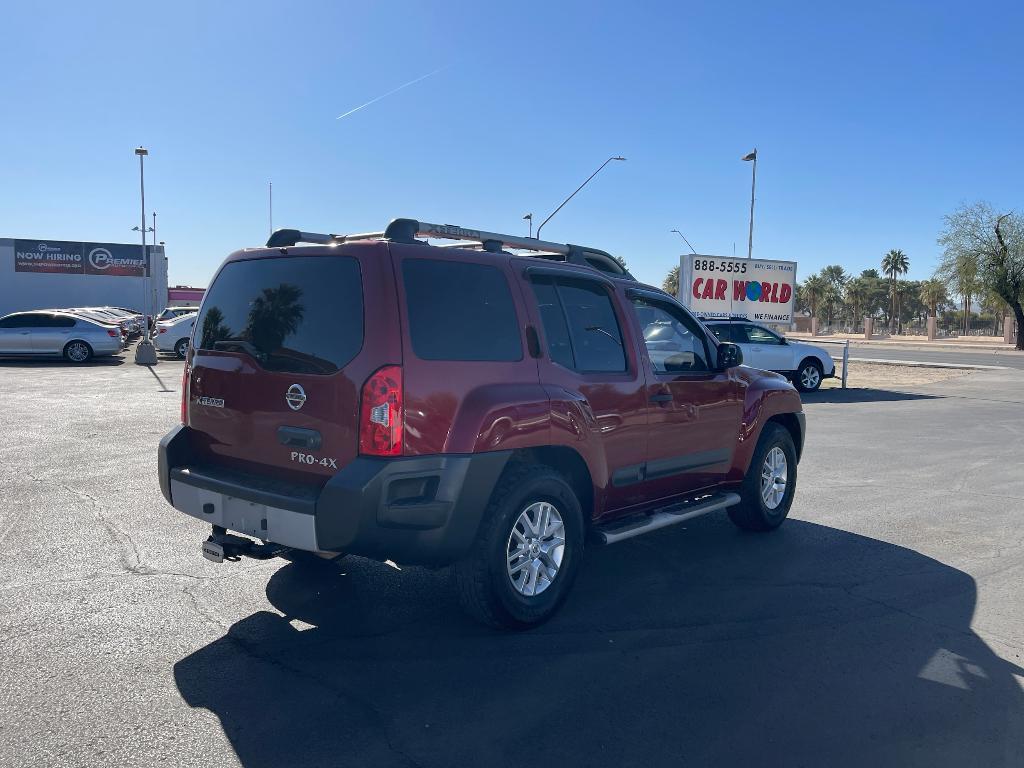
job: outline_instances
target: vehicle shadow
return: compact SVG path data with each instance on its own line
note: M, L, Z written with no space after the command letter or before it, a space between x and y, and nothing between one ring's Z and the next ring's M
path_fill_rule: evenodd
M281 614L260 611L234 624L224 636L175 664L175 681L186 703L216 713L243 766L319 765L518 766L534 763L595 766L751 765L760 766L1018 766L1024 763L1024 694L1014 677L1024 671L999 657L970 629L977 593L972 577L914 551L824 526L792 520L772 535L741 534L722 518L706 518L615 546L590 550L573 594L558 617L529 633L499 633L477 627L459 614L441 573L417 569L399 570L353 557L337 564L287 564L268 583L267 598Z
M801 393L802 402L813 403L843 403L866 402L882 402L935 399L940 399L942 395L863 388L830 388Z
M125 352L118 355L95 357L84 363L74 363L59 357L47 358L8 358L0 359L0 367L7 368L79 368L102 367L115 367L126 363Z

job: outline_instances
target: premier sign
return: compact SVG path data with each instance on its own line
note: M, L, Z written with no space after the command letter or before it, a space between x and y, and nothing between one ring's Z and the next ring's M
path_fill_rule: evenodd
M143 255L141 245L57 241L15 240L15 271L33 273L145 277L149 274L148 259Z
M796 262L719 257L691 254L681 257L680 269L679 298L691 311L700 316L710 318L742 317L754 321L785 324L792 323L796 282Z

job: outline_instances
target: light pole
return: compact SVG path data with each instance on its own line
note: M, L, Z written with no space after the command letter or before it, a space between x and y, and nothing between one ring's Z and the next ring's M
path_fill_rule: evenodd
M740 159L743 161L752 161L752 185L751 194L750 217L748 243L748 259L752 257L752 241L754 214L754 206L756 178L757 148Z
M521 217L529 222L529 237L532 237L532 230L533 214L529 213Z
M683 239L683 240L690 249L693 254L696 255L698 254L690 243L681 232L679 229L674 229L670 231L677 234Z
M150 290L146 287L143 310L144 318L144 325L142 338L136 347L135 356L136 364L149 366L156 365L158 361L155 348L150 338L149 318ZM149 284L152 285L152 270L151 265L147 270L146 245L146 225L144 189L144 157L148 155L148 150L140 146L135 149L135 154L139 157L140 167L141 229L143 264L144 271L143 280L144 287L146 283L146 274L148 271Z
M626 158L619 156L614 156L609 158L569 196L546 218L538 228L536 237L540 239L541 230L546 223L552 218L581 190L609 163L614 160L619 161L625 161Z

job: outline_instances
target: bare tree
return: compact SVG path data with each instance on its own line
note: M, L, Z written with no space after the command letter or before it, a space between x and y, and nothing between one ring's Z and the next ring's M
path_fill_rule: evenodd
M961 283L977 292L979 282L999 294L1012 310L1017 322L1016 348L1024 351L1024 312L1021 304L1024 299L1024 220L1016 214L997 215L989 204L979 202L968 205L964 205L945 217L945 227L938 241L945 249L940 272L954 279L958 292L962 292ZM963 268L963 278L956 278L958 266ZM974 280L968 280L971 271L976 269Z

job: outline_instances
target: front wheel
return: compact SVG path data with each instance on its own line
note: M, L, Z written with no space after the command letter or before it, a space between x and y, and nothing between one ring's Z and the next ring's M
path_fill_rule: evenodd
M823 368L820 362L816 360L805 360L801 365L795 377L795 382L798 388L804 392L811 392L817 390L821 385L823 378Z
M765 425L756 447L746 476L740 488L741 503L728 509L730 518L740 529L755 531L766 531L776 529L787 517L795 493L797 477L797 459L793 439L789 431L777 423L770 422Z
M538 625L552 616L568 594L582 558L584 531L582 512L576 495L564 477L549 467L538 465L515 467L507 471L495 490L484 516L473 552L453 567L453 574L461 605L470 615L485 624L495 627L521 629Z

